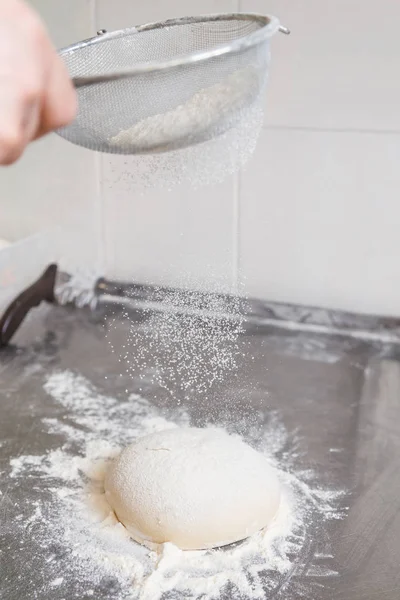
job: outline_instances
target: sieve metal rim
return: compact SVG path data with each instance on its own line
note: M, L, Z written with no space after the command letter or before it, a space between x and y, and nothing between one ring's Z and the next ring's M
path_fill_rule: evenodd
M164 61L153 61L138 63L130 69L126 69L108 73L95 74L88 76L71 78L76 88L77 87L131 77L136 75L160 72L170 69L175 69L228 54L232 54L256 46L271 37L279 30L283 30L278 19L273 16L248 13L221 13L219 14L177 18L132 27L101 34L60 49L59 53L61 57L74 53L84 48L113 39L125 36L130 33L140 34L142 32L169 27L194 24L201 22L214 22L230 20L257 21L263 25L259 29L225 44L219 45L207 51L195 52Z

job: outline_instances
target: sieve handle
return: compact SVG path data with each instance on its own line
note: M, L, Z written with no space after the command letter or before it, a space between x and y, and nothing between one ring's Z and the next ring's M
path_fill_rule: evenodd
M132 72L120 73L116 74L98 75L99 76L75 77L71 79L72 83L76 89L90 85L96 84L107 83L114 81L117 81L130 78L134 74L133 70Z

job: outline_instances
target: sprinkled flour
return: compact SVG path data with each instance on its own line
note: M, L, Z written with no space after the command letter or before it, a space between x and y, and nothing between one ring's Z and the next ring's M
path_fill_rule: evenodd
M196 93L184 104L180 105L173 110L144 119L130 128L122 131L112 138L110 144L123 152L138 148L142 151L148 151L152 150L161 151L171 146L192 144L217 135L233 125L240 119L242 110L252 102L259 91L260 85L259 77L254 67L249 67L234 72L221 82Z
M177 289L163 292L163 312L157 312L147 309L147 323L140 328L129 319L129 313L125 312L127 335L126 340L122 347L114 348L110 341L112 351L118 353L119 359L130 376L138 376L144 385L150 376L151 381L167 391L172 398L176 398L176 389L185 400L194 397L198 400L205 397L215 384L235 375L239 351L239 339L243 329L243 318L239 311L240 298L235 298L228 304L222 295L200 295L184 289ZM161 293L162 288L155 288L155 294ZM215 314L225 315L216 319Z
M243 111L242 118L222 134L199 144L166 152L140 155L108 155L104 157L105 169L105 185L111 187L115 196L117 187L118 193L143 194L155 188L164 191L170 191L183 184L187 187L189 194L192 189L198 189L206 185L216 185L236 173L246 165L254 153L264 122L264 94Z
M152 552L132 541L105 501L103 482L107 466L123 447L140 436L163 429L190 425L189 418L185 411L178 408L165 419L148 400L136 395L120 399L102 395L84 377L69 371L51 373L45 381L45 390L53 402L62 406L67 415L63 418L44 418L43 422L50 435L63 437L66 441L45 455L22 455L11 460L12 476L16 482L40 476L40 496L34 500L27 498L16 524L21 539L28 533L42 549L47 576L44 584L46 591L57 590L57 598L95 598L100 590L108 590L108 598L140 600L164 600L168 598L182 598L212 600L220 597L259 600L271 597L290 582L299 588L293 597L316 600L319 585L335 576L335 572L329 569L330 543L326 533L326 525L330 520L343 518L345 512L340 508L342 493L319 488L313 471L297 472L295 466L297 447L296 438L288 435L276 414L270 414L262 428L253 427L246 435L246 441L264 453L276 469L284 490L284 496L278 516L269 530L233 547L205 552L182 552L171 544L165 544L159 553ZM300 569L302 573L302 583L296 583L295 573ZM319 543L310 543L310 526ZM79 583L79 591L72 593L72 584ZM35 589L35 597L40 598L44 590Z

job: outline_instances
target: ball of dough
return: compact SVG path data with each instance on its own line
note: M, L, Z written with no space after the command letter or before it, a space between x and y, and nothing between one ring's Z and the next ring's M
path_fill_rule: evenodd
M269 465L265 457L240 440L219 429L178 428L162 431L142 438L126 448L110 467L105 480L106 497L118 518L136 541L149 545L170 542L185 550L204 549L226 545L246 538L269 524L278 510L280 498L280 486L274 471Z

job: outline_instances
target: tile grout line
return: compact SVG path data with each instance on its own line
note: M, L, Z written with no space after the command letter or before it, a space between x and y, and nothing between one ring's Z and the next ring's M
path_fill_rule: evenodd
M101 275L105 274L106 261L107 247L107 243L105 229L105 218L104 201L102 177L102 157L96 152L95 161L95 169L96 185L95 194L97 225L97 251L98 269Z
M104 276L106 271L107 255L107 238L105 228L105 209L103 187L103 157L101 153L96 152L94 161L95 167L95 176L96 180L95 185L95 194L97 229L97 257L98 265L96 265L100 275ZM98 30L97 13L97 4L98 0L91 0L91 35L94 36Z
M238 293L239 281L240 253L240 241L239 237L240 233L240 170L234 176L233 183L232 214L233 212L232 225L232 293Z
M240 254L239 231L240 233L240 170L233 176L232 205L232 233L231 231L232 238L231 242L232 258L232 266L231 277L232 293L238 294L239 280ZM233 9L240 13L242 9L242 0L236 0L233 4Z
M304 126L277 125L263 124L263 130L278 131L312 132L313 133L328 133L347 134L390 135L400 135L400 130L390 130L368 129L346 128L324 128Z

